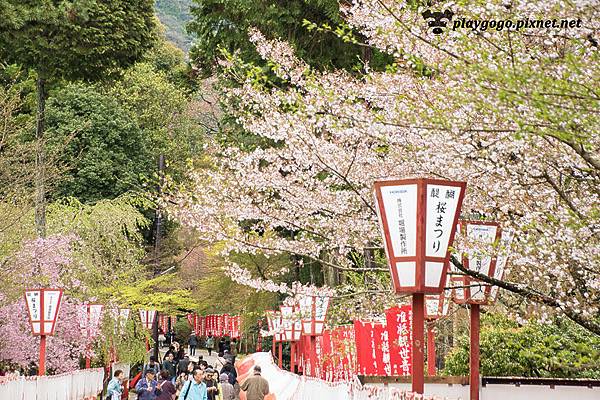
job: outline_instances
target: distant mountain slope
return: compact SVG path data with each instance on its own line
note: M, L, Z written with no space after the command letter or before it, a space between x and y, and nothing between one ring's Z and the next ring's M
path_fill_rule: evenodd
M186 32L185 28L186 24L191 20L190 6L193 0L156 0L155 6L158 17L166 29L166 38L171 41L187 53L191 45L192 37Z

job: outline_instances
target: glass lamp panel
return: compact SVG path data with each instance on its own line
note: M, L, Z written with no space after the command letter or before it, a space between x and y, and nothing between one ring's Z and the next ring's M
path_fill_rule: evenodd
M417 184L404 184L406 185L381 186L381 196L391 242L394 257L410 257L416 255L416 224L418 197L417 196ZM386 236L383 227L383 221L380 214L379 218L382 236L385 240ZM379 207L379 202L375 202Z
M453 225L458 211L458 204L462 189L459 187L434 184L427 184L426 204L427 208L426 224L425 229L426 234L425 247L425 255L428 257L446 257Z

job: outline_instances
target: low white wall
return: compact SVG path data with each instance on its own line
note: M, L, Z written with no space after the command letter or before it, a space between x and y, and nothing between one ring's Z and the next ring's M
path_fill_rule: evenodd
M520 384L520 386L499 384L489 384L481 388L481 393L480 400L600 400L600 387L589 388L580 386L556 386L552 388L549 386L527 385ZM425 395L445 397L451 399L456 399L469 400L469 386L457 384L452 385L439 383L425 383ZM407 390L411 390L411 385L403 383L392 383L387 387ZM369 384L364 385L367 387L371 386L384 387L384 384Z
M22 377L7 379L0 381L0 400L81 400L85 398L91 397L95 398L103 389L103 383L104 371L100 368L74 371L70 373L50 376Z

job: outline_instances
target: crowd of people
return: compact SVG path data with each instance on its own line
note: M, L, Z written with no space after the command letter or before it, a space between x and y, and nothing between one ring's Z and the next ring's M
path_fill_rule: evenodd
M213 350L217 350L217 362L220 366L210 364L199 354L197 363L189 358L195 357L197 347L201 344L199 339L193 332L188 339L189 353L173 339L174 335L165 336L163 343L169 346L161 364L153 355L143 367L141 377L135 386L135 392L138 400L239 400L241 391L245 391L247 400L262 400L269 393L268 382L260 376L260 368L256 369L253 376L240 385L235 364L237 353L237 344L235 340L230 341L222 338L218 341L211 335L204 340L204 346L211 356ZM122 393L123 371L117 370L108 385L106 400L120 400Z

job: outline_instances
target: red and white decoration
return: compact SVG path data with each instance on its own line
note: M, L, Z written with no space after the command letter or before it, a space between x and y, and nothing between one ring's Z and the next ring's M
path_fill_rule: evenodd
M25 298L27 306L30 323L33 335L53 335L54 333L63 294L63 289L31 289L25 291Z
M228 337L239 339L241 335L241 316L231 316L226 314L222 315L215 315L199 316L196 314L188 314L187 316L188 322L197 336L206 336L211 335L219 337L224 336L230 336Z
M100 304L83 304L78 307L78 320L81 330L85 333L88 338L92 338L98 335L99 331L100 324L102 317L103 308L104 306Z
M446 271L450 255L448 248L453 239L466 188L466 183L422 178L418 179L379 181L374 184L375 202L385 249L396 293L440 293L446 280Z
M155 310L150 310L140 309L139 311L140 319L144 328L148 329L152 329L156 317L157 311Z

